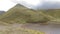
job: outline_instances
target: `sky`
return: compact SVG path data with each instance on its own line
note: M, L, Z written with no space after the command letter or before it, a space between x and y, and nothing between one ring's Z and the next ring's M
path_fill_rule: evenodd
M58 4L60 7L59 3L60 5L60 0L0 0L0 10L4 11L8 11L9 9L13 7L18 3L24 5L25 7L32 8L43 7L43 5L46 6L50 6L49 5L49 4L53 6L55 5L53 4ZM48 5L47 5L47 4L48 4Z
M9 0L0 0L0 10L3 11L7 11L11 8L17 4L15 3L14 3Z
M42 1L43 0L12 0L12 2L21 4L22 5L30 9L32 8L33 9L37 7L39 4L41 7Z

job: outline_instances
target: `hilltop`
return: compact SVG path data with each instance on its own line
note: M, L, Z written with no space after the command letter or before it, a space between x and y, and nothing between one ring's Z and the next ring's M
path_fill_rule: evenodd
M0 20L4 22L11 23L40 23L48 21L48 19L42 15L37 11L30 9L27 8L19 4L18 4L9 10L3 15L2 16Z
M59 16L60 12L60 9L54 9L42 10L37 10L29 9L19 4L18 4L12 8L6 12L6 13L1 16L0 21L2 21L8 23L45 23L51 20L55 20L53 19L57 20L55 19L60 19L60 14Z

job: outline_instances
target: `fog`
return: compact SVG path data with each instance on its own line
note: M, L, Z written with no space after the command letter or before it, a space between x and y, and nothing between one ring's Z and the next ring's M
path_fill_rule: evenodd
M17 4L20 4L28 8L33 9L60 9L60 0L0 0L0 10L7 11L13 7Z
M16 5L17 4L9 0L0 0L0 11L8 11L8 10Z
M34 0L29 0L27 1L27 0L17 0L15 1L15 0L13 0L13 2L18 3L26 7L31 9L60 9L60 0L36 0L35 2ZM30 2L29 1L30 1ZM39 2L38 2L39 1Z

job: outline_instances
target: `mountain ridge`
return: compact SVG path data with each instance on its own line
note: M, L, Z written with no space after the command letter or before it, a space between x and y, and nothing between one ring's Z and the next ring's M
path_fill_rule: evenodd
M32 9L29 9L21 5L18 4L12 8L5 13L0 20L5 22L12 23L16 23L14 22L21 23L35 23L39 22L39 23L43 22L47 22L49 20L45 17L44 17L40 14L39 13L39 12Z
M54 9L42 10L36 10L36 11L32 9L29 9L19 4L18 4L12 8L6 12L6 13L1 16L0 21L2 21L8 23L46 23L51 20L50 19L48 16L51 16L57 19L60 19L60 14L59 16L60 12L60 9ZM41 13L41 12L44 14L43 16ZM45 16L44 17L44 15L45 15ZM52 17L52 19L53 19L53 18Z

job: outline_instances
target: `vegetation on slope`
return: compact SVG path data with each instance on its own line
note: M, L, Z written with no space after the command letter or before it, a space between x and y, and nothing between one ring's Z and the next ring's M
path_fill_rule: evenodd
M56 20L56 19L60 19L60 14L59 16L60 12L60 9L52 9L44 10L40 10L34 11L36 10L29 9L19 4L18 4L12 8L6 12L6 13L1 16L0 20L4 22L11 23L45 23L53 19Z
M60 9L48 9L50 10L45 10L44 13L52 16L58 19L60 19ZM46 12L45 13L45 11L46 11Z
M15 7L11 8L8 12L3 15L2 16L0 20L8 23L44 23L50 20L39 13L40 11L39 12L31 9L29 9L21 5L17 4Z

